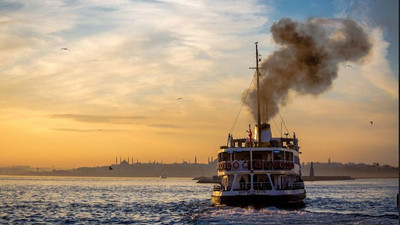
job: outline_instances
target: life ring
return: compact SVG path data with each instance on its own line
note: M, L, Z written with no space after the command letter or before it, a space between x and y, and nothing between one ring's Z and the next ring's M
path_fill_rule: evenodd
M278 169L279 165L279 162L275 161L273 163L273 169Z
M226 167L226 165L224 161L221 166L223 167L220 169L224 170Z
M272 162L271 161L267 161L266 163L265 161L265 167L270 170L272 166Z
M282 169L285 169L286 170L288 165L286 161L283 161L283 165Z
M254 163L254 167L257 169L261 169L262 167L262 165L260 161L255 161Z
M285 164L284 163L283 161L280 161L279 165L280 169L284 169Z
M239 162L238 161L234 161L233 163L233 167L234 169L238 169L239 167Z
M226 168L227 170L231 170L232 165L230 164L232 163L228 162L226 164Z
M242 163L242 167L246 169L248 169L248 165L247 161L245 161Z

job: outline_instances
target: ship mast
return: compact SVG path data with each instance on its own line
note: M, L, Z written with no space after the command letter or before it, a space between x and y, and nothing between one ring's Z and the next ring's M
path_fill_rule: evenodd
M255 42L256 48L256 67L257 85L257 128L258 126L257 134L257 138L259 144L261 140L261 130L260 125L261 127L260 110L260 96L259 79L259 61L258 46L258 42L259 41Z

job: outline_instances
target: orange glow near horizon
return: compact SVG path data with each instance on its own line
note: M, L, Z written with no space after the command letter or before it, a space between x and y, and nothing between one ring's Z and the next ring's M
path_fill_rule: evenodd
M275 18L271 14L272 6L256 1L235 2L224 8L225 3L216 2L217 7L210 7L201 2L191 4L179 1L170 1L164 4L141 2L123 2L111 3L105 2L59 2L21 3L24 7L5 9L0 16L0 134L0 167L17 166L68 168L112 165L116 157L133 158L142 162L157 161L167 163L193 162L195 155L199 163L206 163L208 158L215 157L220 146L226 145L228 133L232 132L235 138L246 137L249 123L253 128L255 123L247 108L243 107L236 125L231 129L241 104L241 96L252 80L255 51L254 42L259 40L259 51L265 60L278 47L267 30ZM302 162L327 162L329 157L332 162L378 163L398 166L399 133L398 104L398 75L393 72L387 56L391 45L385 38L381 27L367 27L373 46L372 52L362 62L352 63L350 68L338 64L339 72L330 89L316 97L289 92L288 104L279 108L291 135L294 131L299 139ZM270 122L274 136L280 136L280 117L274 117Z

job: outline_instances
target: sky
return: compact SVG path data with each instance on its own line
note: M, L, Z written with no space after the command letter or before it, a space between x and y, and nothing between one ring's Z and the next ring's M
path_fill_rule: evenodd
M238 138L247 136L246 130L255 124L249 111L241 102L242 93L251 83L254 71L248 69L255 64L255 41L259 42L259 52L264 59L280 46L271 39L270 26L285 17L300 21L313 17L353 19L367 30L374 47L364 60L339 66L339 73L329 90L317 96L302 95L292 91L286 105L279 108L284 122L283 131L296 132L302 152L301 161L327 162L329 157L332 162L378 163L398 166L399 133L398 64L398 0L369 1L313 0L240 1L204 0L195 1L171 0L152 1L56 0L0 1L0 167L19 165L42 167L70 168L113 164L116 158L132 158L141 162L155 161L168 163L197 160L203 164L216 155L219 147L226 144L228 132ZM281 136L281 117L271 119L273 136Z

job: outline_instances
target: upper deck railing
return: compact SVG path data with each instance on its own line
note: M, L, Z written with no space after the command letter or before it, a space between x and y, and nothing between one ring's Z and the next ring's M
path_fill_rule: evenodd
M292 161L280 160L253 160L252 162L253 166L251 168L250 161L251 160L235 160L233 161L222 161L217 164L217 170L222 171L248 171L252 169L255 170L290 170L294 169L294 162Z
M264 147L283 148L290 149L298 151L299 147L293 143L295 139L289 138L273 138L267 143L258 143L257 141L250 143L248 138L241 138L239 139L231 139L228 141L228 145L224 146L220 146L220 149L235 148L253 148Z

